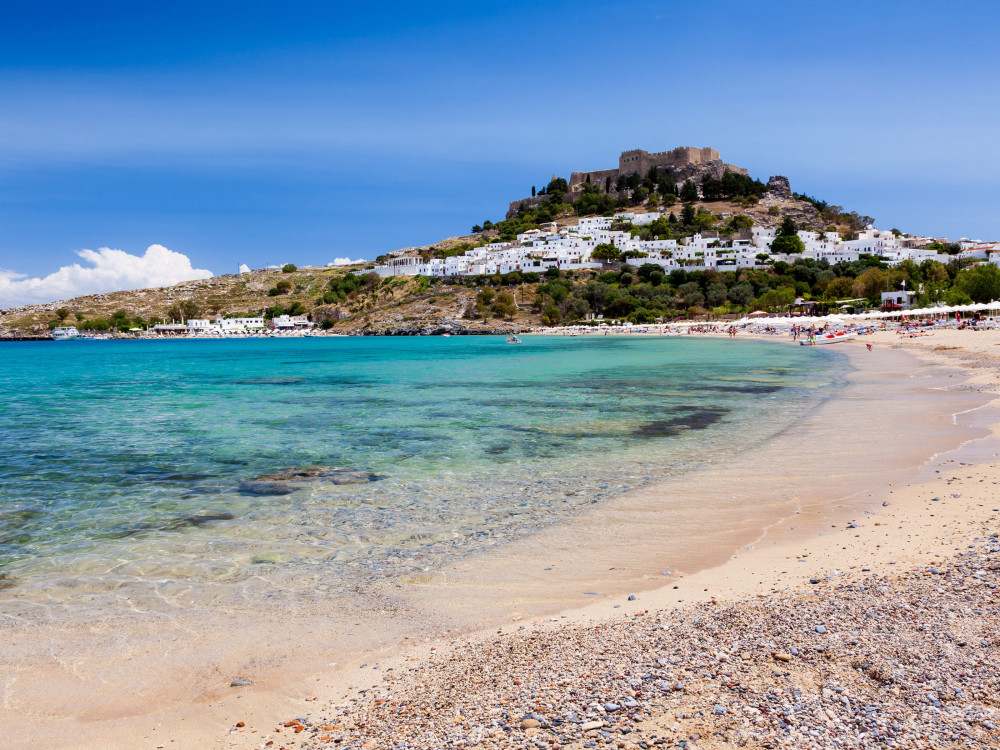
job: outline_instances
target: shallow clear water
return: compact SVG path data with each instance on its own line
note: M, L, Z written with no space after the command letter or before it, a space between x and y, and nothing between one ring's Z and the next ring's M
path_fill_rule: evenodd
M258 576L270 569L308 566L342 587L367 577L411 573L511 538L640 485L712 461L776 434L825 397L842 369L840 356L778 344L665 337L586 337L528 337L518 346L496 337L406 338L320 338L291 340L80 342L0 345L0 572L6 576L0 597L28 586L112 587L126 581L183 579L195 585ZM269 476L306 466L351 470L318 477L291 479Z

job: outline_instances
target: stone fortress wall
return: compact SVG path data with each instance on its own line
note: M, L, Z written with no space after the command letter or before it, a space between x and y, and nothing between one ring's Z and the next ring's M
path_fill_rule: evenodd
M603 188L606 178L610 176L612 182L616 181L619 175L635 173L645 176L652 167L677 170L681 170L686 167L720 161L719 152L713 148L679 147L669 151L652 153L642 149L633 149L622 152L619 158L618 169L601 170L589 172L573 172L569 181L570 192L580 192L589 175L591 182Z
M618 170L620 174L627 174L635 172L645 176L652 167L677 169L692 164L699 164L720 159L719 152L713 148L678 147L670 151L653 153L640 149L633 149L620 154Z
M642 149L632 149L621 153L618 168L586 172L578 171L570 175L568 201L575 200L582 191L585 184L591 182L603 192L610 177L610 195L618 195L614 185L620 175L637 173L645 177L652 167L671 170L679 187L687 178L698 182L707 174L719 179L726 171L747 174L747 169L724 163L716 149L709 147L679 147L669 151L651 153ZM507 218L515 215L522 204L528 207L538 204L542 201L533 197L510 202Z

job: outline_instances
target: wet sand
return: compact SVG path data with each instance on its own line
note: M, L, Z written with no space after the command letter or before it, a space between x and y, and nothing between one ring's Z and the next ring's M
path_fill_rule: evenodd
M205 612L174 611L157 619L123 609L101 624L15 626L4 648L0 733L12 747L201 747L214 746L255 747L270 740L276 723L310 710L313 696L338 700L347 688L380 681L374 666L402 665L435 647L443 651L464 639L485 637L486 629L551 628L557 624L597 622L652 608L688 607L710 598L735 599L803 585L822 570L906 563L939 534L935 523L922 525L927 482L939 481L940 464L974 458L978 465L995 459L983 438L996 422L981 390L996 383L985 346L1000 342L996 334L955 334L960 347L968 336L983 337L976 361L960 360L961 368L977 368L985 382L970 381L954 370L954 350L930 352L931 359L917 359L892 349L898 342L880 335L875 351L849 350L858 367L845 391L794 428L731 461L603 505L569 523L546 529L508 546L415 579L387 582L376 592L377 610L347 610L321 598L290 602L277 591L272 606L252 610L227 605ZM242 675L254 679L250 687L230 688L229 681ZM900 345L931 350L920 338ZM927 460L967 443L959 453ZM240 720L248 726L226 732ZM961 508L954 518L977 509Z

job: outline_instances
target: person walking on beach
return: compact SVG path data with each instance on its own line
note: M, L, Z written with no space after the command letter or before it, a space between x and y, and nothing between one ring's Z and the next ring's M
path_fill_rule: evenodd
M872 343L868 342L866 343L866 347L869 352L872 351L873 347Z

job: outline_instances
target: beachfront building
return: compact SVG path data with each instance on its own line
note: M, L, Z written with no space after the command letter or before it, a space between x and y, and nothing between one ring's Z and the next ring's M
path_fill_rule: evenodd
M260 317L222 318L217 320L216 322L223 333L240 332L250 332L263 330L266 326L264 318Z
M912 309L912 299L915 295L915 291L901 290L895 291L885 292L881 294L882 307L891 306L903 309Z
M180 323L159 323L152 326L152 331L159 335L172 335L187 334L189 329L188 329L187 325Z
M218 331L218 326L213 324L209 319L189 319L187 322L188 333L192 335L212 333Z
M304 315L291 316L287 315L280 315L272 319L272 324L275 329L284 331L293 330L304 330L312 328L315 324Z

